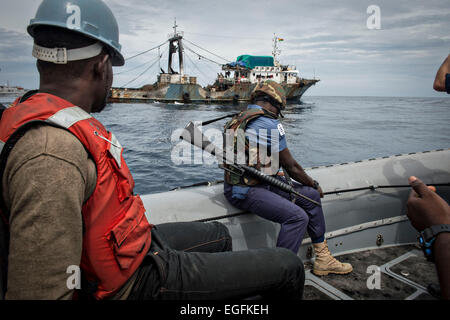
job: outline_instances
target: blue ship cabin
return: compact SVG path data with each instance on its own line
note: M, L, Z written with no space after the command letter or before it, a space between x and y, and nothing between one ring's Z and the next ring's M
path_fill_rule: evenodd
M259 56L245 55L241 55L237 57L236 63L244 66L250 69L253 69L258 66L269 67L274 67L274 60L273 56Z

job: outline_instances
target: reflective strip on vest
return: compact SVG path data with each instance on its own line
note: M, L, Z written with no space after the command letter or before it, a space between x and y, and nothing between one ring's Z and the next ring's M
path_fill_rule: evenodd
M51 123L56 124L67 129L77 122L83 120L88 119L93 117L88 113L79 107L75 106L74 107L66 108L61 110L57 112L46 120L46 121Z
M0 153L1 153L5 145L5 142L4 142L0 140Z
M117 138L115 137L114 133L111 133L111 142L109 151L116 161L117 165L118 163L119 168L121 168L121 157L122 149L123 149Z

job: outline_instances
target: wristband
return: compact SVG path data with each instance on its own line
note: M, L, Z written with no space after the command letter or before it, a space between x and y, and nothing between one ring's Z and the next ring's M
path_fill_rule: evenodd
M434 262L434 243L437 235L444 232L450 232L450 224L441 224L439 225L434 225L420 232L418 239L421 247L427 260Z
M318 190L319 184L316 180L313 180L313 186L312 187L317 190Z
M446 232L450 232L450 224L442 224L438 225L434 225L422 231L421 234L423 237L425 241L431 241L433 237L434 239L439 233Z

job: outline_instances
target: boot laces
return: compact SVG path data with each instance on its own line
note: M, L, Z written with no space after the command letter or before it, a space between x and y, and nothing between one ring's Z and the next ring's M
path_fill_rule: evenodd
M321 256L326 264L329 265L342 265L342 263L332 256L327 244L325 244L323 248L318 252L318 256Z

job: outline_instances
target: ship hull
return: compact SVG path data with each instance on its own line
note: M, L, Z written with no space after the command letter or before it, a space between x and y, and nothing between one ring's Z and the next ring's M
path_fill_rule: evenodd
M229 104L248 103L252 92L257 84L245 83L237 83L225 90L216 90L219 88L213 87L206 89L197 84L176 84L170 83L165 85L158 85L150 86L144 89L133 89L113 88L109 103L150 103L154 102L173 103L177 102L182 103ZM299 83L291 84L282 84L286 92L287 100L291 102L298 102L302 96L311 86L315 84L318 80L303 80Z

